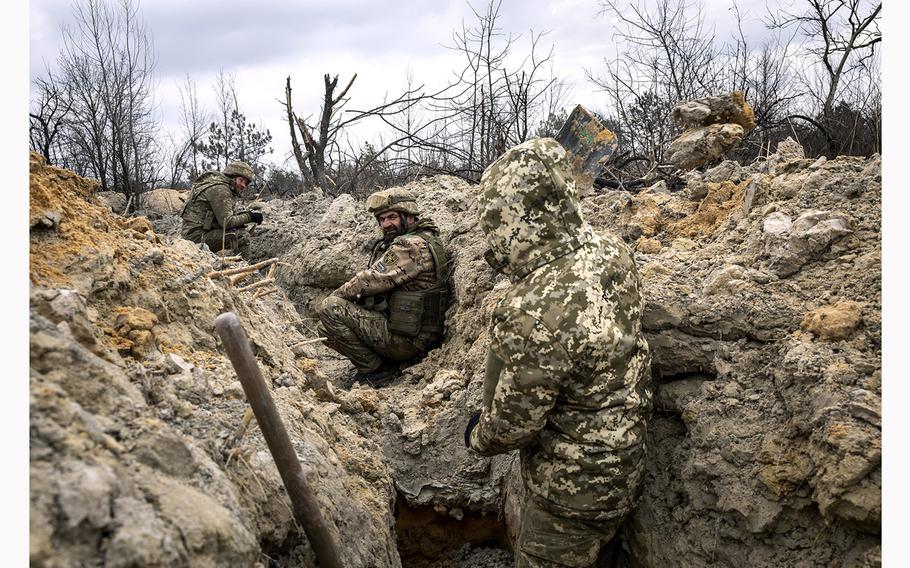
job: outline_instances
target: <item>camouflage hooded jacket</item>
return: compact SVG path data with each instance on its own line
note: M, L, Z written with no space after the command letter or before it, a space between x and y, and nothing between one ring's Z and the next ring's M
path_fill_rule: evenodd
M251 222L251 215L245 212L238 214L234 214L235 196L232 190L232 179L218 172L210 171L202 174L194 181L193 188L187 200L182 213L182 223L181 236L197 243L202 234L212 229L225 229L230 230Z
M651 405L649 348L639 326L643 306L636 264L627 246L614 235L597 236L583 218L566 152L554 139L535 139L512 148L486 170L482 179L481 224L491 248L487 260L511 277L512 287L494 310L481 417L470 438L471 448L483 455L493 455L520 448L522 473L526 488L552 512L569 517L604 520L626 514L634 504L644 472L645 428Z
M382 294L397 289L408 291L424 290L433 286L436 281L436 269L428 241L416 233L422 232L429 233L430 239L438 239L439 229L430 218L421 218L410 228L408 233L398 236L390 243L380 243L373 251L368 268L359 272L350 280L333 292L334 295L353 301Z

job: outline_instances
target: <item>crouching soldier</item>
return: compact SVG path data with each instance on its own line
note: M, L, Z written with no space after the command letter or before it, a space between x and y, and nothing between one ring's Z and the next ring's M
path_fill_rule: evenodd
M235 212L236 198L255 178L252 168L244 161L235 161L228 164L222 172L208 171L197 177L181 213L182 221L181 236L193 242L206 244L212 252L227 250L244 255L248 252L249 238L244 226L249 223L261 223L263 219L262 213L258 211Z
M358 372L353 379L375 385L388 378L396 369L396 363L410 360L428 351L438 343L442 336L445 312L449 299L449 262L436 225L431 219L420 216L415 199L405 191L394 188L369 195L366 204L369 212L373 214L383 232L383 238L375 242L367 269L359 272L325 299L319 308L320 334L327 338L326 345L350 359Z

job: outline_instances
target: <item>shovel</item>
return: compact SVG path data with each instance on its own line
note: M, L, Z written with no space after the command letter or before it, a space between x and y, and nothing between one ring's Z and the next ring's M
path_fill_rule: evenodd
M580 105L577 105L570 114L557 135L556 139L567 152L575 174L577 184L590 185L600 172L604 164L618 149L618 141L616 135L595 115Z
M253 353L251 345L236 315L231 312L224 312L216 318L215 325L230 360L233 365L284 483L292 503L294 515L304 530L321 568L342 568L337 546L321 514L315 495L306 480L292 443L263 378Z

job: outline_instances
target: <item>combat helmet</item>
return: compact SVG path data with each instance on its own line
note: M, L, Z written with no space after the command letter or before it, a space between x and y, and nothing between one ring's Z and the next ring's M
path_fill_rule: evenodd
M242 176L251 182L255 180L255 175L251 166L243 161L235 161L228 163L222 172L222 174L229 177L236 176Z
M414 197L408 192L399 188L392 188L373 193L366 199L366 205L370 213L376 216L388 211L396 211L417 216L419 212L417 203Z

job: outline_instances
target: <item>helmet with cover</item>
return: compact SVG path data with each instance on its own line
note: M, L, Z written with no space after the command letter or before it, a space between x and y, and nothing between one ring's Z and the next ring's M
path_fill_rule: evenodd
M419 212L417 203L414 197L408 192L399 188L392 188L373 193L367 198L366 205L370 213L376 216L388 211L394 211L417 216Z
M243 161L235 161L228 163L222 172L223 175L230 177L240 176L245 178L250 182L254 181L255 175L251 166Z

